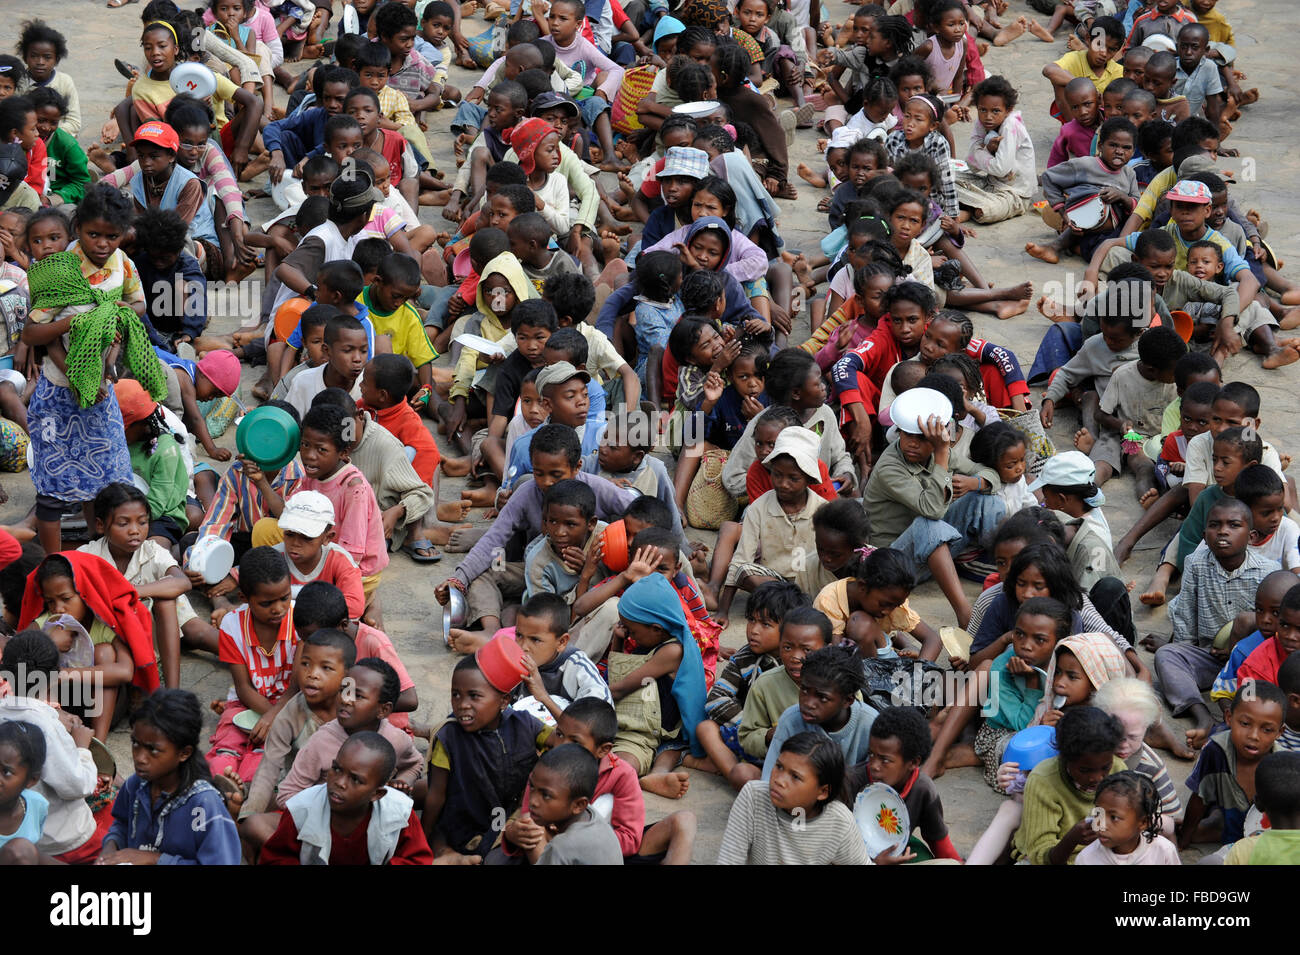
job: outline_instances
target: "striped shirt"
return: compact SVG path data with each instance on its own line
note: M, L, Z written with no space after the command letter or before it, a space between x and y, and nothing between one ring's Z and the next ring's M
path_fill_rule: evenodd
M198 533L199 537L215 535L229 540L233 533L249 533L257 520L271 515L261 492L254 483L245 478L242 462L236 460L221 478ZM285 500L296 491L298 484L305 475L296 457L271 479L271 487Z
M197 167L194 171L225 207L227 221L235 219L245 219L245 214L242 194L225 154L215 142L210 139Z
M811 819L796 818L773 807L767 782L755 780L745 784L733 803L722 839L717 862L721 865L861 865L870 864L864 841L849 809L840 801L831 799L818 816Z
M705 713L718 725L739 724L743 713L744 703L750 688L759 675L780 665L779 658L769 653L758 655L748 646L744 646L734 653L718 676L705 701Z
M1128 768L1150 779L1155 787L1160 803L1160 810L1163 815L1170 816L1179 812L1181 808L1181 802L1175 785L1170 777L1162 759L1144 741L1139 749L1125 761Z
M255 690L273 704L288 690L292 673L294 654L298 639L292 620L292 608L283 620L274 646L271 651L264 650L257 639L250 609L246 604L222 617L219 640L219 660L224 663L247 666L250 680ZM233 685L227 699L233 701L238 698Z

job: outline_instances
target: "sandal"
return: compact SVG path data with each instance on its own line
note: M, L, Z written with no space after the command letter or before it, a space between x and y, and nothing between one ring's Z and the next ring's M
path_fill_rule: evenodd
M135 0L108 0L106 6L111 9L116 9L137 1Z
M816 109L812 103L806 102L793 112L796 118L796 128L803 129L812 128L816 117Z
M786 109L781 112L778 116L779 123L784 132L787 147L793 146L795 139L795 133L798 123L798 119L794 110Z
M409 540L404 544L402 550L415 562L421 564L435 563L443 559L443 553L428 540L422 539ZM427 551L428 553L423 555L418 552Z

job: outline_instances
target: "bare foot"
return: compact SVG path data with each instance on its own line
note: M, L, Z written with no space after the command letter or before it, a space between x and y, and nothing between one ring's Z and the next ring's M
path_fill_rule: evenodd
M443 474L449 477L462 477L468 475L471 469L470 457L466 456L464 457L443 457L441 460L441 469Z
M1167 599L1163 589L1154 587L1140 594L1139 599L1144 605L1155 607L1163 605Z
M1188 746L1193 750L1200 750L1208 740L1213 731L1213 727L1196 727L1186 731L1185 735Z
M424 538L437 546L444 547L448 544L453 534L459 530L472 528L471 524L459 524L454 527L446 525L442 525L426 528L422 528L421 532Z
M1051 33L1031 16L1028 20L1028 30L1032 35L1045 42L1051 43L1055 40Z
M796 171L800 178L811 185L818 188L824 188L826 185L826 179L816 173L805 163L800 162L797 167Z
M474 527L470 527L453 529L449 536L445 546L446 551L452 553L466 553L470 551L475 543L485 535L487 530L486 526Z
M682 765L687 768L712 774L719 774L719 770L709 757L695 757L691 755L687 755L683 760Z
M1037 309L1043 316L1054 322L1071 321L1072 317L1065 309L1064 305L1044 294L1036 302Z
M1029 304L1028 297L1022 300L998 302L995 306L995 311L996 317L1000 320L1006 320L1022 314L1026 312Z
M1083 43L1078 37L1078 36L1072 33L1067 39L1067 49L1071 51L1082 51L1086 49Z
M1181 735L1162 719L1150 727L1146 735L1146 740L1148 744L1154 747L1166 750L1179 759L1189 760L1195 758L1195 753L1188 743L1186 733Z
M489 485L479 489L461 491L462 500L469 502L472 507L491 507L495 501L498 488Z
M1280 330L1293 330L1300 327L1300 308L1292 308L1284 314L1280 320L1279 324ZM1294 295L1300 300L1300 291L1283 293L1284 304L1286 304L1285 299L1288 294Z
M1295 347L1288 345L1283 347L1276 347L1262 359L1261 366L1265 369L1274 369L1300 361L1300 352Z
M932 757L922 766L921 770L922 774L928 775L932 780L942 776L946 768L943 760L936 760Z
M1059 254L1055 249L1050 246L1033 243L1027 243L1025 247L1025 251L1032 256L1049 264L1059 264Z
M1139 645L1144 649L1154 652L1162 646L1169 642L1170 637L1153 633L1147 633L1140 641Z
M474 631L452 628L449 632L448 640L449 648L454 652L465 654L473 653L489 641L490 636L483 631Z
M1025 33L1029 27L1025 17L1019 17L1016 22L1002 28L995 36L993 40L993 45L997 47L1005 46Z
M437 519L444 522L454 523L466 520L472 507L470 502L462 499L442 502L437 505Z
M705 604L706 609L711 612L717 610L717 595L712 585L705 581L697 581L700 594Z
M986 41L981 39L977 41L977 50L982 58L987 55L990 44Z
M684 771L676 771L665 773L653 773L641 778L640 783L642 789L669 799L680 799L685 795L689 787L689 774Z
M1096 442L1096 439L1087 428L1080 428L1075 434L1073 438L1073 442L1077 450L1085 454L1089 454Z
M1153 488L1146 491L1139 499L1139 503L1145 511L1157 501L1160 495L1157 489Z

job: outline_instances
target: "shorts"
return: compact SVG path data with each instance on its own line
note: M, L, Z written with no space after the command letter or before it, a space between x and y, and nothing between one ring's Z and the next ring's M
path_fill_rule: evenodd
M584 125L589 129L593 129L596 122L602 114L610 110L610 104L601 96L594 94L586 99L579 100L578 104Z
M761 766L764 760L751 755L744 750L740 743L738 733L740 723L729 723L719 726L719 733L722 741L738 760L755 765Z
M162 537L168 539L172 545L177 545L185 532L179 525L175 519L169 516L163 516L150 522L149 533L151 537Z

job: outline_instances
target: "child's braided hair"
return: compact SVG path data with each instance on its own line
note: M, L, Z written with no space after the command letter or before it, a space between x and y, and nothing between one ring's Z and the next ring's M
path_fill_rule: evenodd
M1094 801L1098 803L1104 792L1113 791L1124 797L1146 822L1141 834L1148 844L1161 833L1161 811L1159 795L1153 782L1150 778L1132 770L1125 770L1106 777L1097 787Z

